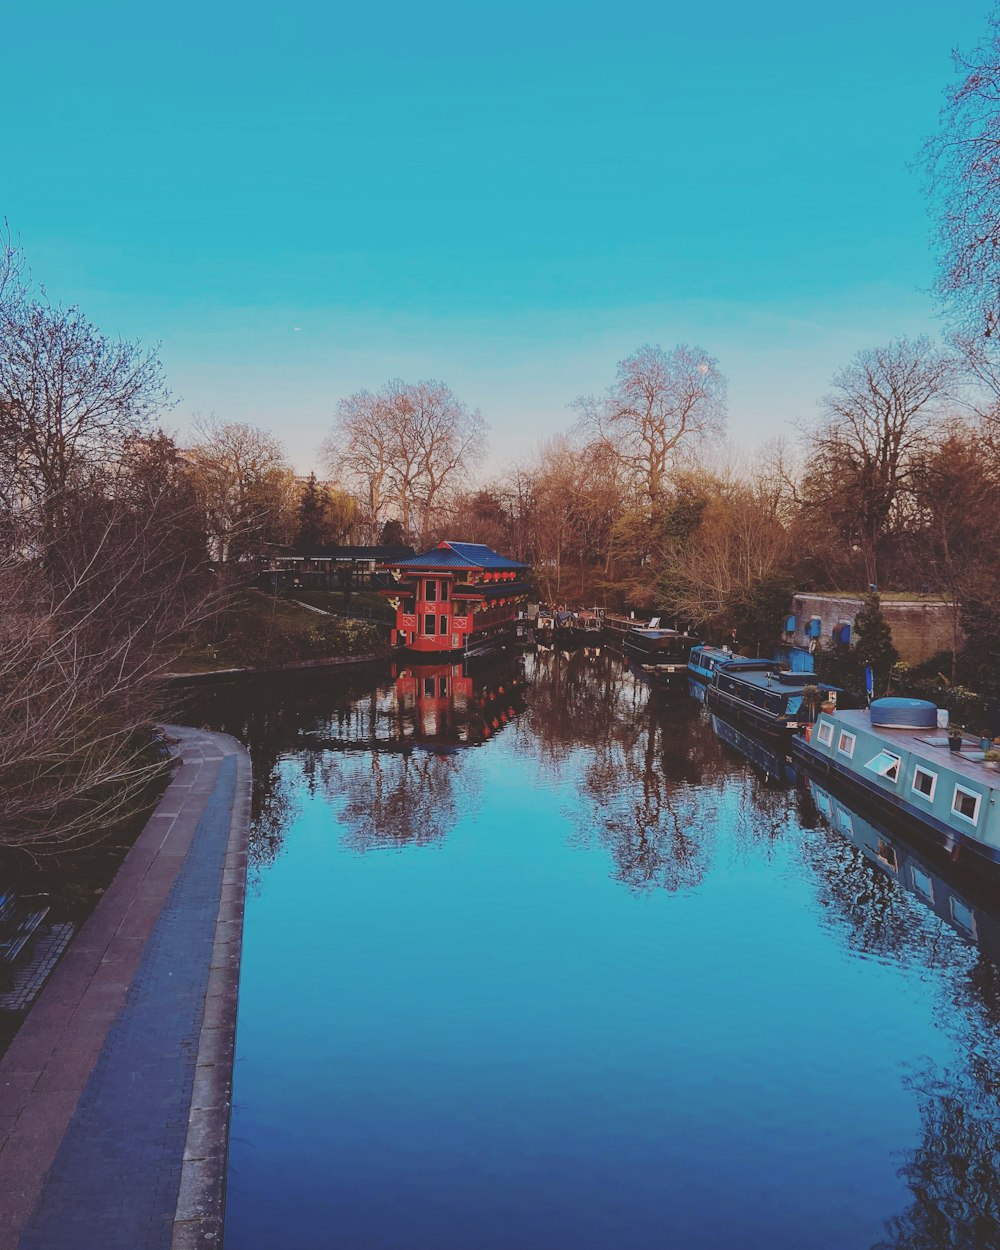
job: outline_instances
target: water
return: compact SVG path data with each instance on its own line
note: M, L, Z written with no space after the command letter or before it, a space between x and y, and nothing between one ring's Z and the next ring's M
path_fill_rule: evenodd
M615 657L553 654L483 670L472 682L449 669L251 684L203 696L195 718L242 735L253 751L258 796L240 1001L226 1249L539 1250L675 1247L967 1247L1000 1245L998 979L991 960L996 908L968 883L953 884L899 843L894 872L871 861L890 843L823 792L790 783L780 762L709 715L685 693L651 693ZM934 906L911 890L929 879Z

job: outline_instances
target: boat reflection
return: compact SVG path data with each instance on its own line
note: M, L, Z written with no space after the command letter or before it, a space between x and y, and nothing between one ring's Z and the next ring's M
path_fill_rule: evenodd
M970 873L952 866L942 857L939 862L898 832L854 810L840 797L810 778L804 778L805 784L819 814L827 825L852 843L865 858L954 930L964 941L978 945L988 958L1000 966L1000 898L988 883L976 880Z
M764 776L766 780L773 780L783 784L794 784L797 778L796 770L781 749L781 743L772 738L766 741L759 739L733 724L716 713L712 713L709 718L715 735L750 761Z
M1000 967L1000 891L965 867L960 867L916 837L909 839L896 827L890 829L871 814L863 815L841 795L798 770L773 740L762 741L714 713L709 717L715 735L746 758L769 783L784 787L799 785L823 823L861 852L864 860L953 929L964 941L978 945L983 954ZM873 910L873 890L846 864L840 861L841 882L835 883L837 891L850 879L858 889L849 888L852 911L860 900L868 904L858 912L870 921ZM870 951L885 946L886 925L878 924L880 939ZM806 827L815 823L807 810L799 813Z

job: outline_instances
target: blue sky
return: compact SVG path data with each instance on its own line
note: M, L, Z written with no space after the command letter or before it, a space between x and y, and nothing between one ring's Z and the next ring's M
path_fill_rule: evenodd
M929 294L933 268L920 176L907 167L936 122L954 45L971 46L986 31L987 0L845 0L829 6L722 0L712 7L677 3L323 6L197 6L185 1L168 8L119 3L23 5L4 13L5 156L0 171L0 209L22 239L34 273L56 299L79 303L107 331L159 342L177 405L169 423L182 432L193 412L263 425L281 436L298 468L311 468L339 396L393 377L442 379L490 420L493 465L530 454L539 439L571 425L570 400L610 384L618 360L645 342L696 342L717 356L730 384L730 435L743 448L788 432L795 417L812 413L832 374L861 347L939 327Z

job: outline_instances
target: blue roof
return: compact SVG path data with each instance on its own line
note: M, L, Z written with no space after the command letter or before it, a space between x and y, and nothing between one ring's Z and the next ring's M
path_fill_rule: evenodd
M509 559L483 544L452 542L445 542L438 547L406 559L391 562L394 567L473 568L508 570L518 570L527 568L528 566Z

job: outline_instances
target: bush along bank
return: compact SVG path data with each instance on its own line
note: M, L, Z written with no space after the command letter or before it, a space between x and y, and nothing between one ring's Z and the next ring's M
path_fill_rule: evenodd
M388 654L388 632L371 622L321 615L297 604L255 592L248 592L239 596L210 626L203 635L192 640L174 667L177 672L208 672L236 668L268 669L292 664L343 658Z

